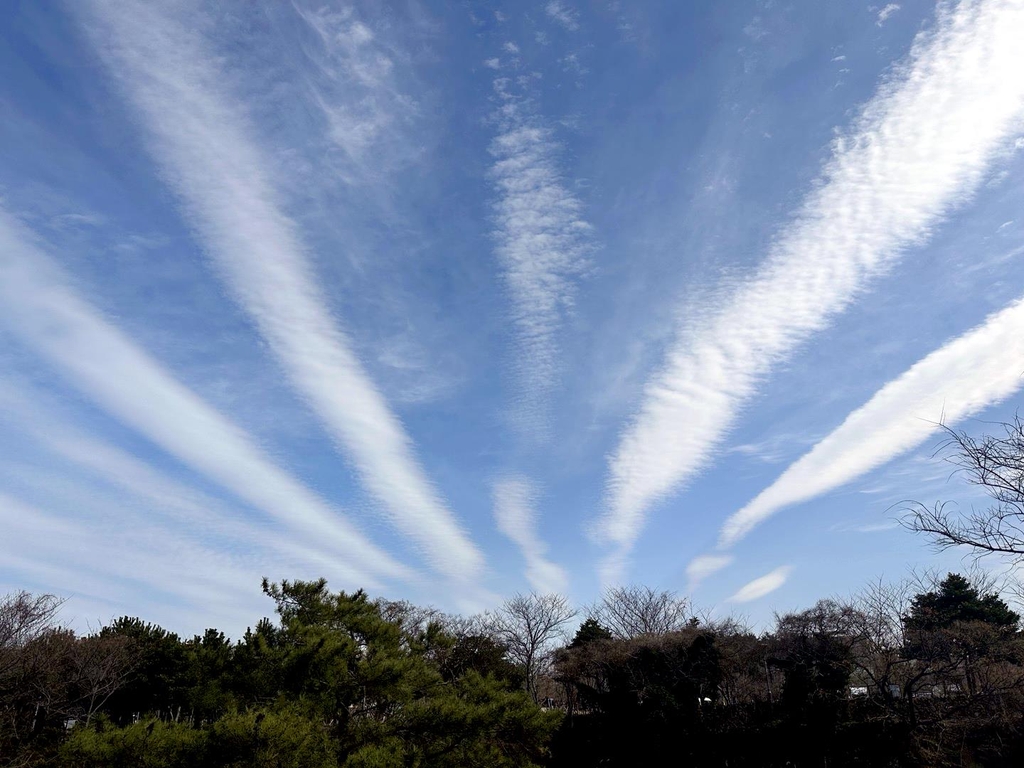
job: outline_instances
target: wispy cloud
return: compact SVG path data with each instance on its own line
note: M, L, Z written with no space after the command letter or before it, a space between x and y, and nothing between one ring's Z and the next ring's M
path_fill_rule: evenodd
M734 560L733 556L725 554L706 554L697 556L687 565L686 572L689 582L689 589L694 589L708 577L730 565Z
M894 3L889 3L879 10L878 12L876 24L880 27L884 25L884 24L890 17L901 9L901 5Z
M251 512L244 512L158 470L150 464L107 441L72 426L72 416L52 401L44 406L48 398L37 389L8 377L0 377L0 420L14 423L28 436L57 456L103 480L146 506L154 519L163 519L194 541L264 555L263 562L289 563L294 567L315 566L322 575L348 583L357 583L366 576L357 569L353 571L331 548L315 540L303 542L301 537L282 534L273 517L255 524Z
M578 11L560 0L551 0L545 7L545 11L547 15L564 28L569 31L575 31L579 29L579 15Z
M191 600L201 599L203 584L220 587L227 593L221 598L228 601L244 592L254 592L259 578L248 564L242 564L240 559L180 535L178 531L125 505L110 504L112 497L90 492L94 486L54 472L43 471L31 480L53 481L45 500L34 499L30 504L5 488L0 494L0 518L4 522L12 552L32 552L43 568L48 564L73 565L95 575L108 574L153 587L165 595ZM124 561L137 555L143 555L151 560L149 569L139 568L135 574L125 568ZM81 499L75 515L52 512ZM48 557L39 548L65 554ZM77 585L71 580L59 586L70 589ZM109 513L96 513L99 505L109 509ZM119 550L122 554L121 559L111 556ZM168 581L161 585L157 580L162 576ZM156 554L161 546L165 549L162 555ZM175 573L179 578L166 578Z
M519 389L517 411L512 422L525 433L542 436L547 432L548 398L559 379L559 332L566 314L574 304L580 274L585 269L591 245L591 225L585 220L582 202L571 192L560 168L559 153L561 149L552 129L533 113L529 101L508 91L508 81L499 77L494 86L501 103L498 113L499 131L490 148L495 161L491 173L498 195L494 207L496 252L513 306L512 314L517 335L515 369Z
M378 577L409 577L411 572L369 541L336 510L274 463L246 433L183 385L72 290L61 273L36 244L31 233L6 212L0 211L0 317L34 349L66 373L75 386L89 395L107 411L186 464L221 485L292 530L321 542L352 563L352 574L378 584Z
M792 570L792 566L782 566L770 572L749 582L738 590L735 594L728 598L728 602L739 603L751 602L764 597L782 587L787 581Z
M569 73L577 78L581 78L589 73L589 69L581 63L579 54L575 53L571 53L559 59L559 62L562 66L564 72ZM577 79L576 83L577 87L582 87L582 81Z
M705 468L743 405L756 393L757 384L811 334L821 330L908 247L922 242L954 205L961 203L979 186L993 158L1019 126L1024 99L1024 80L1007 74L1024 70L1024 6L1013 0L941 6L934 28L919 34L906 61L885 80L846 134L836 139L833 153L812 193L776 239L758 274L707 311L697 326L681 329L659 372L649 381L639 410L610 459L607 507L598 532L618 550L613 559L620 562L639 536L649 507Z
M560 334L565 318L572 308L591 245L591 225L585 220L581 201L570 191L560 168L559 155L561 148L552 131L534 111L528 97L512 94L507 78L498 78L493 85L500 104L496 117L498 132L489 149L495 161L490 173L497 192L494 210L496 254L511 301L515 333L512 369L515 383L510 423L519 436L538 442L547 438L550 428L550 397L560 379ZM543 558L545 547L537 535L533 509L534 490L526 479L519 477L499 482L495 488L495 513L500 530L520 547L527 562L527 579L539 591L562 591L567 581L564 572Z
M258 577L224 560L223 555L141 522L131 527L84 524L59 518L38 506L26 502L0 491L0 517L5 533L5 567L16 571L22 579L50 586L62 585L62 597L119 597L126 602L115 607L126 610L130 600L152 599L155 595L164 599L166 605L189 605L191 616L184 612L177 619L180 626L201 632L204 621L226 621L240 630L250 618L243 611L258 609Z
M849 523L833 526L832 530L839 532L852 532L865 534L880 533L886 531L893 530L899 527L899 521L891 520L886 522L859 524Z
M526 562L526 576L532 588L541 593L561 593L565 591L568 581L565 571L547 558L547 548L538 535L535 506L535 491L529 481L521 477L509 477L495 482L493 494L495 519L499 530L518 546Z
M732 515L721 528L720 545L730 546L780 509L822 495L862 475L921 444L937 431L939 423L953 424L1009 397L1024 385L1024 299L991 316L986 322L927 356L877 392L869 402L849 415L843 423L786 470L776 481L742 509Z
M351 458L363 482L393 524L417 543L433 568L464 584L481 576L484 558L448 509L418 463L410 438L352 351L351 344L328 309L326 298L312 270L296 223L285 214L280 194L266 169L273 167L257 142L245 110L222 86L227 78L205 42L186 28L184 20L141 3L128 13L123 4L97 0L90 26L97 45L144 119L153 152L220 273L241 306L249 313L295 388L303 394L332 437ZM351 25L348 34L364 39L367 31Z
M365 183L379 180L389 171L415 158L420 153L420 144L408 139L412 124L419 111L417 102L399 86L396 72L402 63L401 51L394 48L385 37L378 35L350 6L332 7L321 5L314 10L297 1L293 7L315 34L320 46L308 50L306 59L319 76L306 78L306 88L310 101L318 106L327 122L327 136L344 157L339 169L349 183Z
M814 438L803 435L787 433L777 433L759 441L737 445L729 449L729 451L751 457L768 464L783 462L787 456L792 456L797 450L811 445L815 442Z

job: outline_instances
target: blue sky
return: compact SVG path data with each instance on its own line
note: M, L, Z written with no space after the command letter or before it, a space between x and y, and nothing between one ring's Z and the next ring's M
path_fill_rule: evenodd
M327 576L333 585L475 612L518 590L562 591L584 604L609 584L639 582L692 595L695 603L763 622L780 611L917 567L960 568L960 553L939 554L892 522L898 500L983 502L934 457L939 419L975 432L1017 410L1024 377L1024 6L1017 0L950 3L590 2L202 3L15 3L0 31L0 565L0 586L68 595L68 619L82 625L130 612L189 633L215 623L236 633L266 611L258 580Z

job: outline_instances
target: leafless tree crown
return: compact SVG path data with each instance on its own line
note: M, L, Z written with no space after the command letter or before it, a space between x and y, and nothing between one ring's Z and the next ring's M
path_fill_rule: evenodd
M537 676L545 669L556 642L564 638L566 627L577 613L566 597L555 594L542 595L532 594L527 595L517 594L503 603L496 613L488 617L487 624L492 634L506 646L509 659L524 670L528 690L536 698Z
M969 483L981 487L994 502L990 507L963 514L953 505L943 502L930 506L913 501L907 505L904 524L912 530L929 534L939 547L967 546L981 554L998 553L1024 559L1024 421L1018 416L1011 422L1001 424L1003 435L987 435L979 438L947 428L947 439L941 449Z
M608 589L591 611L595 618L618 639L626 639L648 635L678 631L686 627L692 618L689 601L670 591L658 591L646 586L632 585Z

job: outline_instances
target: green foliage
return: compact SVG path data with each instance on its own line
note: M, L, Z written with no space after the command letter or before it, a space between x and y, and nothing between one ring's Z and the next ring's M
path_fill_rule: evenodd
M538 764L545 755L544 747L562 717L558 714L541 711L524 692L507 690L493 679L471 672L451 686L446 686L442 694L417 700L401 710L390 723L364 719L353 728L353 743L344 766L411 765L433 768L448 766L488 766L524 768Z
M277 707L273 710L261 710L229 715L217 721L210 730L207 757L209 765L230 768L256 766L263 768L318 768L337 765L337 750L328 729L320 719L310 716L308 712L294 705Z
M388 621L363 592L330 594L323 582L282 582L280 586L265 583L265 591L276 601L283 628L283 693L292 700L299 700L325 721L335 723L335 734L345 765L469 765L526 766L542 754L542 746L557 722L533 705L526 695L516 690L511 671L498 657L496 643L472 636L459 639L439 637L435 626L424 633L408 634L397 621Z
M939 629L947 629L959 622L981 622L997 628L1016 630L1021 617L1011 610L996 593L983 594L961 575L949 573L936 590L917 595L913 599L911 609L906 619L908 629L925 631Z
M77 728L60 749L59 764L68 768L188 768L206 765L208 733L179 723L151 720L120 728L111 727Z
M267 618L259 620L255 628L247 629L243 637L234 647L231 666L226 674L226 685L241 701L264 706L274 701L283 687L284 632Z
M110 711L115 721L126 723L132 712L159 713L161 717L118 727L105 719L74 731L61 750L61 763L74 766L255 766L301 768L324 766L488 766L522 768L539 764L561 716L540 710L520 688L521 680L495 640L479 635L451 637L437 624L411 630L382 614L381 607L363 592L331 593L321 581L264 583L264 591L276 604L280 626L263 620L234 646L215 629L187 641L136 619L121 619L105 631L108 636L129 637L141 652L140 676L122 691Z
M223 632L209 628L202 637L197 636L186 643L186 654L187 688L184 699L190 717L201 722L213 720L234 707L235 698L230 689L229 672L233 667L234 648Z
M588 618L582 623L568 647L571 648L578 648L588 643L600 640L612 640L612 633L598 622L595 618Z
M336 751L327 731L317 720L294 708L285 707L272 711L255 711L225 716L208 728L194 728L184 724L154 720L119 728L76 729L60 751L60 763L69 768L133 768L137 766L150 768L325 768L338 765Z
M191 669L187 648L177 635L157 626L132 617L122 617L100 631L101 636L124 638L132 644L138 659L132 678L111 697L105 709L116 722L130 722L137 716L158 713L173 717L188 706L187 691L190 679L196 679L196 673Z

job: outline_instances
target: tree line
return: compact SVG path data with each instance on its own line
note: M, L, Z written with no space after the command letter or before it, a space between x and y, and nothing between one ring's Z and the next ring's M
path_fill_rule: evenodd
M82 636L60 624L60 599L19 592L0 599L0 766L294 767L517 766L590 767L656 764L723 766L1007 766L1024 764L1024 632L996 584L976 570L871 584L849 599L824 598L806 610L776 616L771 628L757 632L737 620L698 613L684 596L640 586L614 587L581 611L560 595L515 595L492 612L466 618L358 592L332 592L324 580L263 582L275 619L263 618L234 641L215 628L188 639L135 617L124 617ZM1024 553L1024 474L1024 430L1017 420L1002 435L975 440L950 431L950 457L994 498L991 509L959 517L950 507L909 506L904 523L933 537L939 546L955 545L1016 556Z

